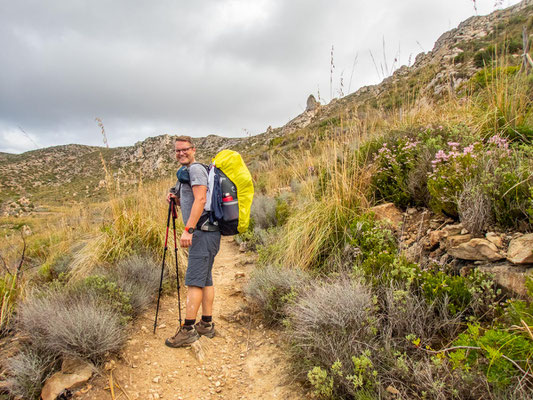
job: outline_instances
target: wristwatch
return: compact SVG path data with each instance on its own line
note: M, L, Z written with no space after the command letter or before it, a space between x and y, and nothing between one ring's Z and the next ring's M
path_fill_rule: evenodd
M190 234L192 234L193 233L195 229L192 227L185 227L185 231L186 231Z

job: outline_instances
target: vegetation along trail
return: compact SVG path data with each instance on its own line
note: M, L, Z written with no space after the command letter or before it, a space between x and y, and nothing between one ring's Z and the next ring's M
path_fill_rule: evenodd
M242 289L253 266L249 257L241 252L232 238L222 238L220 251L215 260L214 275L217 299L214 312L217 334L212 340L204 337L191 347L173 349L164 345L165 339L173 334L178 322L177 295L163 296L158 321L158 328L154 336L152 329L155 307L148 310L135 322L131 336L119 358L107 363L105 374L92 380L90 390L83 394L78 392L77 399L110 399L109 380L110 372L131 399L301 399L306 397L299 385L288 381L286 355L281 351L278 332L265 328L243 311L243 294ZM115 397L125 399L125 394L115 387ZM182 292L182 307L184 307L184 293Z

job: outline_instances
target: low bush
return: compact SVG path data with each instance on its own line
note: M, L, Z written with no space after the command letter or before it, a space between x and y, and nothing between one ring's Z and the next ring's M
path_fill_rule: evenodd
M388 285L390 281L400 281L410 284L413 280L418 270L416 264L410 263L403 257L399 256L398 246L395 238L391 231L377 222L371 214L364 214L353 219L347 231L345 238L347 247L351 248L351 252L353 255L353 272L358 276L375 287L383 284Z
M414 167L417 161L417 155L419 152L420 142L406 138L404 139L399 139L394 143L385 142L375 155L374 162L378 164L378 168L376 172L372 177L372 183L377 200L383 200L392 202L402 207L406 207L411 201L411 197L409 191L409 174Z
M15 398L20 398L30 400L39 399L43 385L58 366L58 361L57 357L35 349L23 348L20 353L8 360L6 370L8 378L6 383L9 394Z
M158 292L160 277L160 270L152 258L145 256L134 256L120 262L109 271L109 279L113 280L122 291L127 294L133 316L139 315L153 300Z
M507 78L516 75L519 71L520 68L516 66L506 66L508 67L485 68L481 69L473 75L470 81L474 86L474 88L478 89L485 88L491 85L495 79L500 79L503 77Z
M360 283L343 278L324 282L313 282L302 292L297 301L288 306L289 335L294 349L296 362L300 375L305 374L317 393L326 396L353 394L359 389L372 387L375 379L372 366L366 351L374 348L377 338L379 322L376 315L376 303L369 288Z
M458 216L458 205L461 194L473 190L478 192L477 196L483 196L485 204L483 214L487 213L486 209L490 202L491 209L490 213L498 224L504 227L517 227L521 221L527 221L527 207L529 199L529 189L533 184L533 178L529 172L530 166L529 158L531 150L528 146L510 149L508 140L498 135L494 135L484 144L477 142L465 147L461 151L459 143L450 142L448 152L441 150L437 153L433 162L434 168L428 179L428 188L431 195L431 206L437 212L441 211L448 215ZM464 186L472 182L477 182L474 189ZM472 193L466 195L465 202Z
M277 224L276 211L277 203L275 198L260 194L254 196L254 199L251 210L251 216L253 219L255 226L261 229L266 229L274 226Z
M116 282L110 280L108 276L103 275L93 275L88 277L83 280L74 283L64 289L63 297L67 295L73 298L89 298L96 304L113 311L119 316L122 324L125 324L131 320L133 314L133 310L130 301L130 293L126 292L119 287Z
M97 362L102 361L106 353L117 351L123 345L125 338L124 326L121 322L121 317L112 306L106 306L91 293L73 292L51 290L28 296L24 303L19 306L18 317L20 329L30 338L33 346L56 355L67 355Z
M377 297L379 309L381 316L380 337L384 350L393 353L397 351L412 353L414 349L413 340L420 346L438 346L443 338L455 337L462 328L463 314L452 314L449 309L449 297L443 297L430 301L410 290L406 289L404 285L391 283L389 287L383 287Z
M308 278L304 272L298 269L288 268L283 268L269 265L255 270L245 288L245 292L248 298L255 305L260 309L265 320L270 324L281 324L286 317L286 306L296 298L303 289Z

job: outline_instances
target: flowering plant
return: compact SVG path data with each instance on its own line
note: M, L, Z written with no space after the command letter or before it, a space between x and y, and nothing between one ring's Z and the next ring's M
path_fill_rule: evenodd
M519 151L511 151L508 140L500 135L494 135L484 143L475 142L461 149L459 143L449 142L445 150L441 149L436 153L432 163L432 171L428 176L428 187L431 197L430 204L436 212L442 212L451 216L458 216L458 199L465 188L465 182L474 183L476 187L490 199L491 205L491 211L499 224L503 226L512 226L525 215L522 203L527 200L528 189L531 179L527 177L527 164Z
M377 198L391 201L400 206L407 206L411 199L408 188L408 177L409 173L415 164L418 151L419 141L414 141L408 138L400 138L394 143L389 143L385 142L375 155L374 160L377 166L377 171L373 176L372 181Z

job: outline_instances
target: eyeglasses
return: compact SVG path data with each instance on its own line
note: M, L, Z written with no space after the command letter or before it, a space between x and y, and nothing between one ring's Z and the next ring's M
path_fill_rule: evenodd
M177 149L175 150L176 154L180 154L181 153L185 154L186 152L192 148L193 147L187 147L189 148L181 149Z

